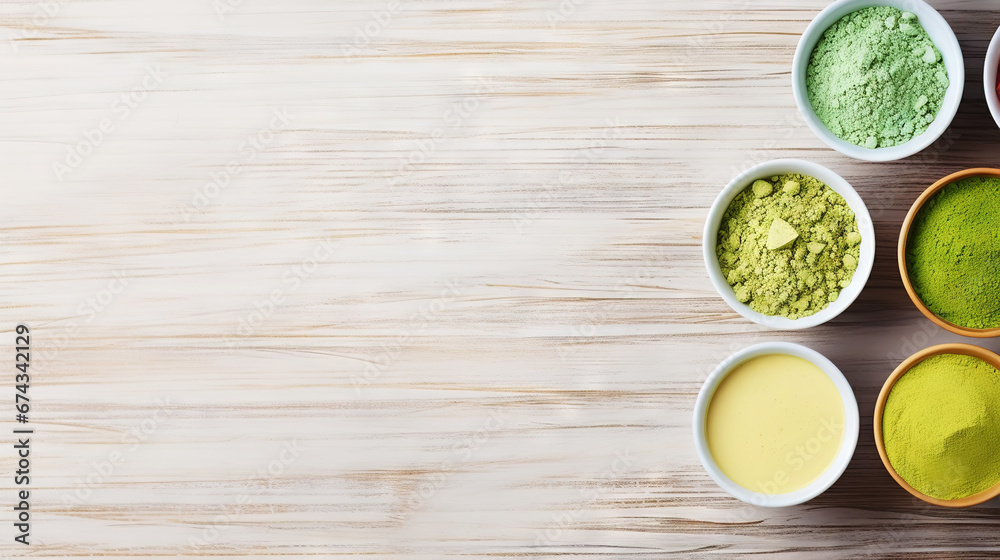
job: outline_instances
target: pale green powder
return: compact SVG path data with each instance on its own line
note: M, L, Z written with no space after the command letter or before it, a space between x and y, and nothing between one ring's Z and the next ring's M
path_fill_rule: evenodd
M759 313L796 319L814 314L838 298L842 289L849 286L859 262L861 238L854 213L842 197L815 177L798 174L785 174L755 181L732 201L724 215L718 232L716 253L722 272L738 299Z
M890 7L870 7L848 14L826 30L812 52L806 76L808 98L816 115L833 134L853 144L871 149L902 144L923 133L939 112L949 84L948 74L939 51L913 14Z

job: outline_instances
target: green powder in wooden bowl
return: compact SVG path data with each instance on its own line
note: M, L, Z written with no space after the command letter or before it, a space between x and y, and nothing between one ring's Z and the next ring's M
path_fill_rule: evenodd
M898 379L889 393L881 420L885 451L892 467L910 486L929 496L944 500L961 499L988 489L1000 481L1000 394L1000 371L981 359L966 355L942 354L930 357L918 363Z
M962 327L977 329L1000 328L1000 178L977 176L956 181L937 192L922 206L911 226L906 247L906 266L909 279L916 294L928 309L940 318Z

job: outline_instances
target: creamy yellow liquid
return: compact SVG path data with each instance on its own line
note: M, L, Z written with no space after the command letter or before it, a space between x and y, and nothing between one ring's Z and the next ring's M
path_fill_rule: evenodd
M821 369L805 359L784 354L773 354L753 358L737 366L720 384L710 402L707 414L706 433L710 451L717 465L731 480L752 491L767 494L782 494L802 489L814 481L830 466L840 449L844 431L844 407L836 386Z

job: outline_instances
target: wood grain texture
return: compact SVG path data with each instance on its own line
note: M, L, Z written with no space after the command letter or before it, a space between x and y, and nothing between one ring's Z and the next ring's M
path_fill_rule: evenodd
M984 55L1000 13L990 0L931 0L956 29L968 66L965 103L942 143L904 162L858 163L827 149L801 122L792 99L789 70L798 35L826 2L740 0L320 1L230 0L221 17L212 1L12 0L0 4L0 186L0 326L13 363L14 325L32 326L33 546L13 545L11 523L3 521L3 557L472 558L623 558L677 556L811 558L975 557L1000 554L1000 512L995 502L961 512L925 507L894 484L875 454L870 418L878 389L902 356L933 343L957 340L921 317L906 298L893 261L895 241L905 210L927 184L960 168L997 165L1000 135L989 117L980 83ZM701 259L701 226L710 203L731 177L752 164L777 157L802 157L830 167L853 183L871 208L878 237L877 265L864 295L837 321L803 332L774 332L744 321L711 290ZM697 390L713 367L736 349L770 339L803 343L829 356L853 383L862 412L862 434L854 461L833 489L805 505L777 510L754 508L727 497L704 473L692 447L690 418ZM1 520L12 520L13 477L0 482ZM0 403L13 400L12 373L1 385ZM0 466L13 473L13 450L4 443Z

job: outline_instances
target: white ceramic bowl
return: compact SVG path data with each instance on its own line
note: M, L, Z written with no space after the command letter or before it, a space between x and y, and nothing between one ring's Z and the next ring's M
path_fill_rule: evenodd
M845 471L853 456L857 444L860 423L858 406L852 388L840 370L829 360L818 352L797 344L781 342L773 342L753 345L734 354L721 363L709 376L702 387L695 405L693 421L694 438L698 455L707 472L716 483L731 495L750 504L767 507L784 507L803 503L819 495L835 483ZM841 447L828 469L816 480L805 488L792 492L780 494L765 494L747 489L733 481L720 470L710 453L705 430L706 417L709 405L719 384L735 367L752 358L770 354L782 354L796 356L807 360L819 367L833 382L840 394L844 407L844 432Z
M965 71L963 55L956 36L947 22L936 10L922 0L838 0L827 7L813 20L802 35L795 53L792 72L794 97L797 105L810 129L830 147L852 158L868 161L881 162L901 159L919 152L932 144L943 134L951 123L959 107L964 89ZM812 52L823 33L833 24L844 16L860 9L874 6L890 6L916 15L920 23L941 53L947 70L950 83L941 108L935 119L924 133L903 144L891 147L870 149L852 144L836 136L826 128L816 115L809 101L806 89L806 72Z
M710 279L715 288L721 296L732 308L743 316L755 322L772 328L789 330L807 328L827 322L846 310L860 294L868 279L874 264L875 252L875 235L872 220L863 200L849 183L831 170L811 162L794 159L783 159L766 162L744 172L731 181L718 196L710 210L703 234L703 252ZM859 262L850 285L841 291L839 297L826 308L812 315L793 320L785 317L765 315L754 310L748 305L739 301L724 275L716 255L717 235L723 216L734 198L757 179L763 179L787 173L793 173L811 176L821 181L843 197L856 216L858 230L862 237Z
M991 40L985 59L984 76L984 85L987 103L990 111L997 125L1000 126L1000 102L996 88L998 72L998 64L1000 64L1000 27Z

